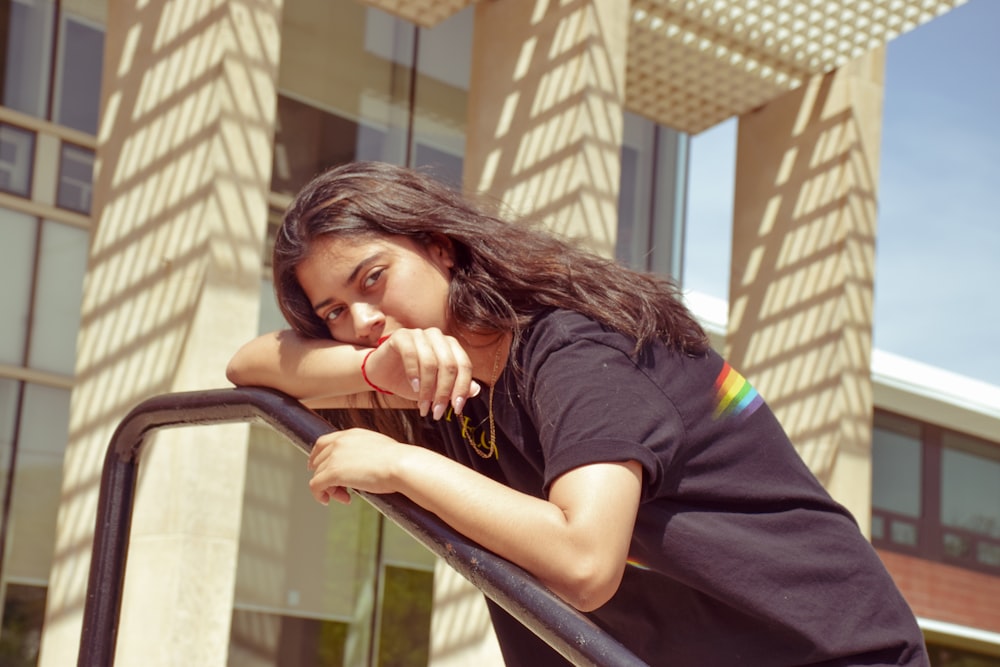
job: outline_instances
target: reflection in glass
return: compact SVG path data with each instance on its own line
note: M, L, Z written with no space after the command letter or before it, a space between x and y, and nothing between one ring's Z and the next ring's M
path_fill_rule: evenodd
M876 540L885 538L885 518L876 515L871 518L871 537Z
M969 555L971 548L971 544L970 540L960 535L952 533L944 533L942 537L945 554L951 557L958 558L963 558Z
M10 10L6 47L5 68L3 82L3 106L40 118L47 116L48 92L50 78L54 6L53 0L14 0L9 3Z
M930 662L934 667L1000 667L1000 657L981 654L968 650L949 646L939 645L929 641L927 646Z
M416 73L413 101L410 111L413 115L412 134L409 138L411 150L410 165L431 167L433 173L452 186L462 186L462 157L465 151L468 88L471 72L474 8L470 6L431 28L419 28L417 36ZM401 42L406 42L405 32L409 27L404 24L396 29ZM401 65L408 65L408 58L398 58L398 49L396 61ZM412 50L405 55L410 58Z
M37 220L33 217L22 213L0 208L0 284L4 285L0 292L0 310L4 315L0 320L0 363L17 366L23 365L29 313L30 295Z
M335 503L326 508L315 501L308 490L308 473L303 455L282 436L267 428L254 426L250 436L236 582L236 604L243 608L264 609L280 615L317 618L349 624L347 646L359 660L350 664L363 664L368 652L376 565L378 514L368 503L354 502L346 506Z
M34 152L35 134L28 130L4 123L0 123L0 190L25 197L30 196L31 180Z
M14 584L7 582L5 589L2 616L2 629L0 629L0 665L7 667L34 667L38 660L47 589L40 586Z
M977 544L977 561L980 563L1000 567L1000 544L990 543L982 541Z
M61 23L59 65L54 96L54 122L91 134L97 134L100 102L104 33L102 26L69 14L63 14Z
M918 530L916 524L907 521L893 520L890 524L890 538L894 543L913 547L917 546L918 540Z
M684 225L684 196L687 174L687 136L672 129L660 126L627 111L624 115L623 142L620 153L621 169L619 184L617 237L615 255L620 262L638 270L653 271L679 280L682 272L682 236Z
M48 579L54 545L55 526L62 480L63 457L68 437L69 390L29 383L25 385L18 445L17 468L15 475L13 501L9 527L8 559L4 570L5 576L33 580L44 581Z
M89 214L91 210L93 178L94 151L86 148L63 142L61 146L56 203L59 207L85 214Z
M428 172L438 179L452 187L460 189L462 184L463 157L417 142L415 147L414 166L428 168Z
M275 295L273 284L273 280L266 278L261 281L260 312L258 326L258 334L262 334L283 329L287 329L288 325L283 316L278 306Z
M86 268L88 241L88 231L46 220L43 224L41 242L29 362L30 367L64 375L73 375L82 298L82 286Z
M19 383L12 379L0 378L0 498L5 497L7 487L10 479L10 463L13 450Z
M946 447L942 450L941 495L941 519L943 525L966 530L990 537L1000 538L1000 460L991 459L955 449Z
M340 667L349 663L345 660L348 635L348 624L344 623L236 609L232 618L232 629L227 664L233 667L283 667L287 665L298 667Z
M921 515L921 443L918 437L910 434L905 434L876 425L873 431L872 460L873 479L872 486L872 507L905 516L917 518Z
M428 664L433 590L433 572L387 566L384 571L385 579L379 641L379 664L403 667L423 667Z
M304 102L284 96L279 96L278 101L271 189L282 194L293 195L314 176L328 167L354 160L359 137L359 124Z

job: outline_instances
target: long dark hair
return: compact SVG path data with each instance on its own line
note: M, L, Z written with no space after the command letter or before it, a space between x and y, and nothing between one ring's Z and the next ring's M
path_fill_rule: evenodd
M455 262L450 283L449 310L452 323L462 330L479 333L512 331L516 345L520 331L537 315L550 308L574 310L635 339L635 354L655 338L682 353L699 356L709 348L706 334L681 301L677 287L667 279L629 269L584 250L533 225L509 222L485 207L418 170L376 162L354 162L328 169L304 187L287 211L276 238L273 255L274 283L280 308L290 325L302 335L317 338L330 338L328 329L315 313L296 278L296 267L306 258L315 239L332 235L363 237L394 235L407 236L425 246L447 238L453 249Z

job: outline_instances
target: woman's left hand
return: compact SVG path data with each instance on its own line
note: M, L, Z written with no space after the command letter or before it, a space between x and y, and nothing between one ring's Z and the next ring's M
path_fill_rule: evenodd
M356 428L329 433L320 437L315 444L307 464L313 474L309 484L311 493L317 501L325 505L332 499L345 504L350 502L348 488L375 493L390 493L396 491L393 484L393 470L402 453L400 448L411 447L379 433L365 429Z

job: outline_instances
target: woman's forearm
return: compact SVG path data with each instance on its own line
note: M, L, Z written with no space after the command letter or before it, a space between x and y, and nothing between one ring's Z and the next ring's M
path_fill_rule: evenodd
M472 366L468 356L457 340L435 329L398 329L376 347L359 347L330 340L306 338L291 330L269 333L252 340L237 351L227 367L227 378L236 385L270 387L283 391L313 408L371 405L371 401L358 401L351 397L377 395L378 403L385 407L410 409L417 407L423 415L432 414L439 420L450 401L458 414L468 397L477 395L481 388L472 378Z
M548 500L525 495L432 452L414 448L397 464L399 490L420 505L436 514L447 523L476 542L522 566L577 609L589 611L603 605L617 590L624 567L637 508L641 475L638 464L601 464L574 470L559 480Z
M227 379L239 386L264 386L277 389L305 402L370 392L371 388L365 382L360 372L360 367L367 350L329 340L304 338L290 329L263 335L247 343L239 349L230 361L226 370Z

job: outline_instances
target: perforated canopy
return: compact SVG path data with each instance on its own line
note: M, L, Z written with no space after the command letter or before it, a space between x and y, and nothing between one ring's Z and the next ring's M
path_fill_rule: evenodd
M967 0L632 0L626 83L626 109L676 129L694 134L763 104L801 84L809 76L828 72L963 3ZM429 28L469 5L476 0L364 0L368 4Z

